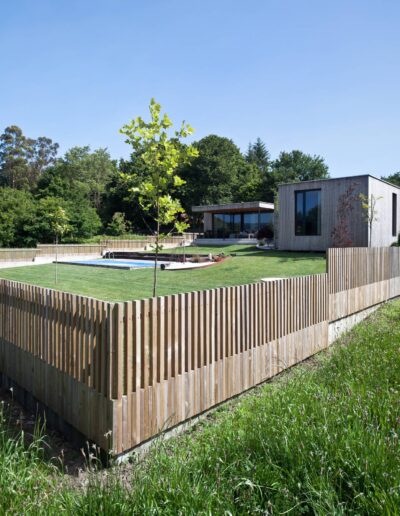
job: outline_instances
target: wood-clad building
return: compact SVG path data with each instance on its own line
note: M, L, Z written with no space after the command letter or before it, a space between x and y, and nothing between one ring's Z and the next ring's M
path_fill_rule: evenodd
M369 247L388 246L396 241L400 228L400 212L398 205L400 198L400 188L381 179L376 178L370 175L359 175L350 177L308 181L279 185L279 195L277 225L275 229L278 235L278 246L279 250L302 251L324 251L330 247L334 247L333 231L340 226L340 206L346 214L344 218L349 244L354 247ZM360 194L376 200L376 217L372 224L371 233L366 216L366 210L362 208Z

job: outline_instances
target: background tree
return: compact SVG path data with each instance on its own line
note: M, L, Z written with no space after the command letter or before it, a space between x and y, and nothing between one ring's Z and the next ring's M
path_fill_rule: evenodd
M369 247L371 247L372 239L372 233L373 223L379 220L378 217L377 202L383 197L379 196L374 196L372 193L369 197L364 194L360 193L359 198L361 202L361 206L364 211L364 217L368 224L369 230Z
M106 149L101 148L91 152L89 146L83 147L74 147L68 150L58 165L61 174L69 185L78 190L85 195L94 207L98 210L101 208L102 196L105 192L106 186L117 171L116 162L111 159L109 154Z
M210 135L193 144L198 152L198 157L182 168L179 172L186 183L182 191L181 199L186 210L190 210L192 205L217 204L243 200L256 200L261 183L261 174L257 167L246 162L238 147L230 139L214 135Z
M269 202L274 202L274 196L275 186L274 177L272 173L272 163L270 154L264 142L259 138L257 138L254 144L250 143L245 158L247 162L254 165L259 169L261 176L261 183L259 187L258 197L257 200L261 200Z
M89 205L88 201L82 198L72 201L57 197L48 196L46 197L37 198L35 202L35 216L30 222L25 224L25 227L34 242L49 243L53 242L54 238L54 234L52 226L52 219L47 215L57 211L60 206L65 212L69 222L69 232L62 235L65 242L75 242L84 240L92 237L97 234L101 228L101 221L95 209Z
M126 219L124 213L119 212L115 212L110 222L107 227L107 234L114 236L119 236L128 233L129 228L129 224Z
M3 186L7 186L18 189L34 189L41 174L47 167L56 161L56 156L58 148L58 144L53 142L50 138L40 137L35 140L24 136L21 129L17 126L8 126L0 137L0 182Z
M0 182L2 186L7 186L11 188L22 189L27 189L29 186L29 167L28 160L33 151L32 147L33 141L24 136L21 129L17 126L8 126L0 137Z
M183 121L180 129L176 131L170 136L169 130L173 125L167 114L161 115L161 105L151 98L150 107L151 122L145 122L142 118L138 117L122 127L121 132L127 137L125 142L132 146L142 164L141 171L146 171L146 177L138 186L130 188L138 195L139 203L147 213L151 213L155 224L155 261L153 281L153 296L156 296L158 254L160 250L161 236L161 227L170 225L179 232L183 232L187 227L186 223L178 220L177 216L184 211L179 200L170 196L173 192L184 184L184 180L177 174L178 167L198 155L198 151L192 146L184 146L180 144L181 139L185 138L193 133L192 127Z
M389 182L398 186L400 186L400 171L398 171L386 177L385 177L380 178Z
M304 153L298 150L294 150L290 152L281 152L278 159L273 162L274 188L276 192L278 183L287 183L329 178L328 167L322 157L316 155L312 156Z
M29 179L30 189L37 185L38 180L44 171L51 165L55 164L58 150L60 144L53 142L50 138L44 137L40 137L35 140L32 140L29 163Z
M255 142L249 144L247 152L245 156L246 161L250 163L254 163L263 173L267 173L271 166L271 161L270 154L264 142L258 137Z
M27 247L36 245L36 237L29 231L36 218L36 208L34 198L29 192L5 187L7 188L0 188L0 247Z

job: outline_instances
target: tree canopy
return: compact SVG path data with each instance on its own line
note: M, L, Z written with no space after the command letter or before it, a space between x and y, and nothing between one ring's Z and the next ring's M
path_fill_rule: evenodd
M387 181L395 185L400 186L400 171L395 173L394 173L386 177L382 177L382 179Z
M250 200L258 195L262 178L261 172L254 164L248 163L234 142L227 138L215 135L210 135L194 143L199 155L192 162L181 170L182 177L186 182L183 192L183 204L188 211L193 205L214 204L243 200Z
M0 185L18 189L34 189L40 176L46 168L55 162L58 148L58 144L53 142L50 138L44 137L40 137L35 140L24 136L22 130L17 126L13 125L6 128L0 138Z
M74 146L62 156L57 156L59 145L48 137L29 138L16 124L6 127L0 137L0 246L31 246L38 242L53 242L54 236L47 215L58 206L64 210L69 222L69 229L61 236L64 242L78 242L100 233L118 236L129 231L148 233L154 231L154 203L149 200L149 209L144 208L144 194L158 179L149 175L153 163L148 160L150 150L154 150L150 143L155 126L147 127L143 120L135 119L122 130L133 148L130 157L119 161L113 160L106 148L91 150L89 146ZM195 225L198 221L191 212L192 205L213 204L258 200L274 202L279 182L290 182L329 177L328 167L322 157L306 154L298 150L280 153L277 159L272 159L266 144L258 137L243 154L238 146L229 138L213 134L204 137L190 145L184 143L179 132L169 135L163 143L172 153L173 159L192 153L191 160L179 159L174 173L180 186L168 183L168 194L180 204L189 215L189 221ZM158 122L166 133L171 120L159 117ZM400 172L385 179L400 185ZM155 160L164 160L160 153Z

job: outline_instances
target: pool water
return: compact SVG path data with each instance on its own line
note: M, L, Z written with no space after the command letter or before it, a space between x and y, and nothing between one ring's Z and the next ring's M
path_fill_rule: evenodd
M82 260L78 261L74 260L68 261L60 261L57 263L72 265L88 266L101 267L121 269L129 270L134 269L146 268L150 268L154 267L155 262L148 260L144 261L138 260L107 259L95 259L93 260ZM158 262L157 265L159 266L163 263L169 263L167 262Z

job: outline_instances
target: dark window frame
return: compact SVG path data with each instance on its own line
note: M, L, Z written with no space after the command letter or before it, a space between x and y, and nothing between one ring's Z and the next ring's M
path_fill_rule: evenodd
M234 231L234 217L240 217L240 227L239 232L245 232L245 224L244 219L246 214L252 214L257 215L258 223L258 227L251 232L256 233L264 226L261 223L261 214L266 213L271 215L271 221L266 224L274 224L273 212L264 212L260 210L255 211L243 212L223 212L211 213L211 231L214 236L218 232L227 234ZM223 223L229 225L223 229L217 230L215 223L215 216L221 215L230 218L228 223L225 219Z
M321 236L322 227L321 218L321 188L316 188L312 189L295 190L294 215L294 230L295 236ZM317 233L306 233L306 219L305 215L306 211L306 194L309 192L320 192L319 205L319 223L317 222ZM303 194L302 209L302 219L303 217L302 225L303 231L298 233L297 215L298 211L297 209L298 203L297 199L299 194ZM319 227L319 233L318 231Z

